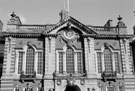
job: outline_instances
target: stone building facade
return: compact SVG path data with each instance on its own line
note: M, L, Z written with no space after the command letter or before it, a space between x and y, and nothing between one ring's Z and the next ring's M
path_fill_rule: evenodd
M0 21L0 79L2 75L3 60L4 58L4 42L5 42L3 37L2 34L3 24L1 20Z
M133 60L134 50L134 36L127 34L127 30L126 26L121 17L118 18L118 23L116 26L112 26L112 20L108 20L104 26L97 26L85 25L71 16L68 16L68 12L63 10L60 13L61 18L59 22L55 24L37 25L30 25L22 24L19 17L14 14L15 13L11 14L11 19L8 21L7 28L2 34L5 39L4 54L3 68L1 80L1 85L0 87L1 91L135 91L135 77L134 73L135 69L133 64L135 64Z

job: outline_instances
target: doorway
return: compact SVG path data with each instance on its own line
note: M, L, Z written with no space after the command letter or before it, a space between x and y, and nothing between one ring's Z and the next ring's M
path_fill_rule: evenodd
M81 91L79 87L75 85L76 86L67 86L65 90L66 91Z

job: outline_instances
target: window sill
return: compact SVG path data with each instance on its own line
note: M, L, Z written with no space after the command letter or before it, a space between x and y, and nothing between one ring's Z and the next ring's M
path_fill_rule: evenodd
M63 74L57 74L53 77L58 78L65 78L72 77L79 78L86 77L86 75L84 74L71 74L65 73Z

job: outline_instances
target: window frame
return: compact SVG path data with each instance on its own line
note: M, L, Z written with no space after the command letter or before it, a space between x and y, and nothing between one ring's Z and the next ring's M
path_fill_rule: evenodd
M115 62L115 58L114 53L118 53L118 57L119 67L120 72L116 74L119 75L122 73L122 67L120 55L120 51L119 50L115 50L109 47L105 48L105 46L103 46L103 48L102 46L100 50L96 50L95 54L96 58L96 60L97 66L96 64L97 68L97 74L101 75L101 73L105 70L105 66L104 62L105 64L104 59L104 51L105 49L109 49L112 55L112 59L113 71L116 71L116 69L115 65L116 67ZM102 72L100 73L98 73L98 62L97 53L100 52L101 54L101 63L102 67L101 65L102 69Z
M26 87L22 89L24 90L22 91L25 91L27 87ZM31 87L30 89L33 91L35 90Z
M109 85L111 86L106 86L106 91L108 91L108 87L113 87L114 89L114 91L115 91L116 87L113 85Z
M29 45L25 45L24 47L20 49L16 49L16 53L15 66L15 74L19 76L22 75L18 73L18 66L19 56L19 52L23 52L23 59L22 66L22 70L24 73L25 75L26 67L26 60L27 50ZM33 46L30 45L30 48L31 46L34 50L34 71L36 72L36 76L39 77L41 77L42 74L38 74L37 70L38 72L38 53L41 52L42 52L42 55L43 55L43 50L39 49L41 50L38 50ZM43 57L43 56L42 56L42 57Z
M17 88L15 87L13 91L16 91ZM20 91L20 88L18 88L19 90Z
M66 52L68 48L67 48L67 46L64 46L63 49L56 49L56 71L59 75L64 75L64 74L67 74L67 75L71 73L68 73L65 71L66 69L64 69L65 66L66 66ZM83 67L84 67L83 65L85 64L83 63L83 54L82 53L83 53L83 50L82 49L75 49L76 48L70 47L73 51L74 52L74 73L73 74L77 74L80 75L83 74L84 68ZM59 52L63 52L63 72L62 72L63 74L59 73ZM80 74L80 73L78 73L78 67L77 66L79 65L77 64L78 62L77 62L77 54L79 52L81 53L81 62L82 62L81 66L82 65L82 73ZM75 64L77 64L76 66ZM76 72L77 69L77 72ZM76 60L76 61L75 60ZM64 63L65 62L65 63ZM76 62L76 63L75 62Z

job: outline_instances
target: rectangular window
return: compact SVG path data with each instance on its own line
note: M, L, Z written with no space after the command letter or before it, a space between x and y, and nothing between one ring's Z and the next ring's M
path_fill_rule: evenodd
M117 73L120 73L120 69L119 62L119 58L118 54L119 56L118 52L116 52L114 53L115 63L115 68Z
M43 88L41 87L36 89L38 90L36 91L43 91Z
M23 65L22 61L23 63L23 52L19 52L19 56L18 63L18 74L21 74L22 70L22 65Z
M19 88L14 88L14 91L20 91Z
M69 48L68 50L67 48L66 55L66 72L69 74L73 74L74 72L74 51L73 50Z
M59 73L62 74L63 72L63 52L59 52Z
M26 57L26 74L33 74L34 72L34 62L35 58L34 60L35 54L34 49L32 47L28 47Z
M101 56L101 52L97 52L97 57L98 69L98 73L101 73L102 71L102 63Z
M81 65L83 65L82 61L82 57L81 52L77 52L77 63L78 73L81 73L79 74L83 73L83 66Z
M33 89L31 88L25 88L25 91L33 91Z
M43 53L42 52L38 52L38 69L37 73L40 74L44 73L43 72Z
M119 91L123 91L122 86L119 86Z
M108 48L104 50L104 59L105 71L108 75L111 74L112 74L113 70L112 57L112 53Z
M114 87L113 86L109 86L108 88L107 86L107 91L115 91Z

